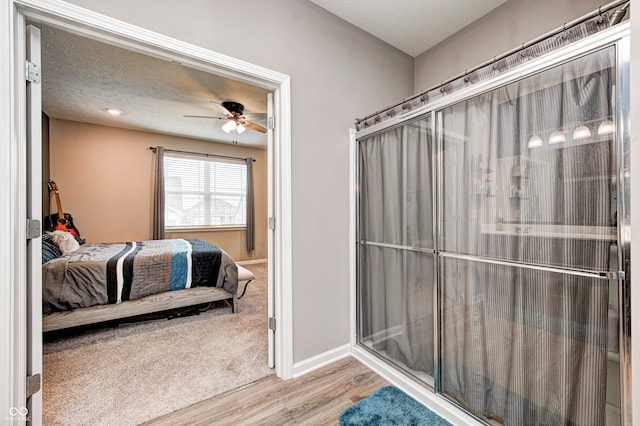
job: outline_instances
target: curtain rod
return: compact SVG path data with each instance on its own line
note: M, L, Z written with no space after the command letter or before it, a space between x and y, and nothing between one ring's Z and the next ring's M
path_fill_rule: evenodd
M241 157L226 156L222 155L204 153L187 151L171 149L166 149L165 147L164 151L167 152L180 153L185 154L202 156L209 157L223 158L237 160L241 160L243 161L250 157L243 158ZM157 147L149 147L150 151L156 152ZM256 162L256 159L251 158L253 162Z
M625 3L629 4L631 0L615 0L605 5L601 6L597 9L563 25L517 47L510 50L483 63L465 71L428 89L419 92L398 103L366 116L360 119L356 118L355 123L357 128L362 123L385 112L404 105L408 102L421 97L434 90L441 89L445 86L462 78L466 78L471 74L489 65L493 64L506 58L513 54L526 49L582 23L583 23L596 16L601 15ZM624 13L615 17L615 24L619 23L624 17L627 5L624 9Z

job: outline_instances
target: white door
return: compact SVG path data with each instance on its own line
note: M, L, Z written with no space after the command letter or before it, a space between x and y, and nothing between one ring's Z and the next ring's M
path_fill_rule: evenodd
M268 364L270 368L275 368L275 280L274 256L276 252L274 245L275 221L275 215L273 202L275 194L274 193L275 183L273 170L275 169L274 156L274 110L273 94L269 93L267 96L267 115L268 119L267 132L267 159L268 165L267 169L268 181L268 218L269 222L268 231L268 313L269 322L268 331Z
M26 170L27 198L27 217L41 223L42 215L42 116L40 71L40 29L29 25L26 29L26 56L29 66L26 94L26 106L27 166ZM33 425L42 425L42 393L41 389L42 361L42 292L41 288L42 274L41 257L42 243L41 236L37 235L27 240L27 376L32 378L27 381L27 395L34 392L27 400L27 405L29 416Z

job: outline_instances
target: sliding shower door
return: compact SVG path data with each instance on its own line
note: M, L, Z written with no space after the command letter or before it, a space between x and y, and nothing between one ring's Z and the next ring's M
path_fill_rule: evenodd
M616 82L615 47L609 47L439 110L437 117L442 133L438 240L442 346L439 389L445 396L485 420L510 425L620 425L618 334L617 187L614 100Z
M434 399L455 405L490 425L631 425L630 384L630 245L628 97L629 42L627 33L583 44L578 53L564 52L475 87L470 76L450 101L443 94L415 111L410 100L402 104L405 117L394 115L401 107L368 118L357 139L357 328L358 354L374 363L381 360L424 386ZM385 119L392 123L383 129Z
M434 330L433 321L434 269L435 265L433 235L432 168L431 117L427 116L422 118L368 137L359 141L359 160L358 293L359 316L358 327L359 342L374 353L423 381L431 385L434 365Z

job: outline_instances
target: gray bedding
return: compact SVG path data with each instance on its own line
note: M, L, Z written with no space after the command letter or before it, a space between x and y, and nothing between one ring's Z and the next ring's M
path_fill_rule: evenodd
M232 295L237 292L237 266L224 250L198 239L175 239L117 243L85 244L75 251L43 264L43 312L47 314L52 312L112 303L117 303L167 291L205 285L223 288Z

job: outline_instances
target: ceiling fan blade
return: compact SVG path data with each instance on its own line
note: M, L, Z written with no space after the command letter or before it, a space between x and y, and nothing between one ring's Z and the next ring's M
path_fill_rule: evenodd
M244 126L252 130L263 133L267 133L267 129L266 128L254 123L247 121L243 122Z
M267 118L267 113L251 113L247 114L244 114L241 116L245 119L250 120L262 120Z
M219 117L209 116L191 115L183 115L183 117L192 118L203 118L214 119L225 120L228 118L226 117Z
M229 110L220 104L212 101L210 101L211 104L217 108L223 113L228 116L231 116L232 114Z

